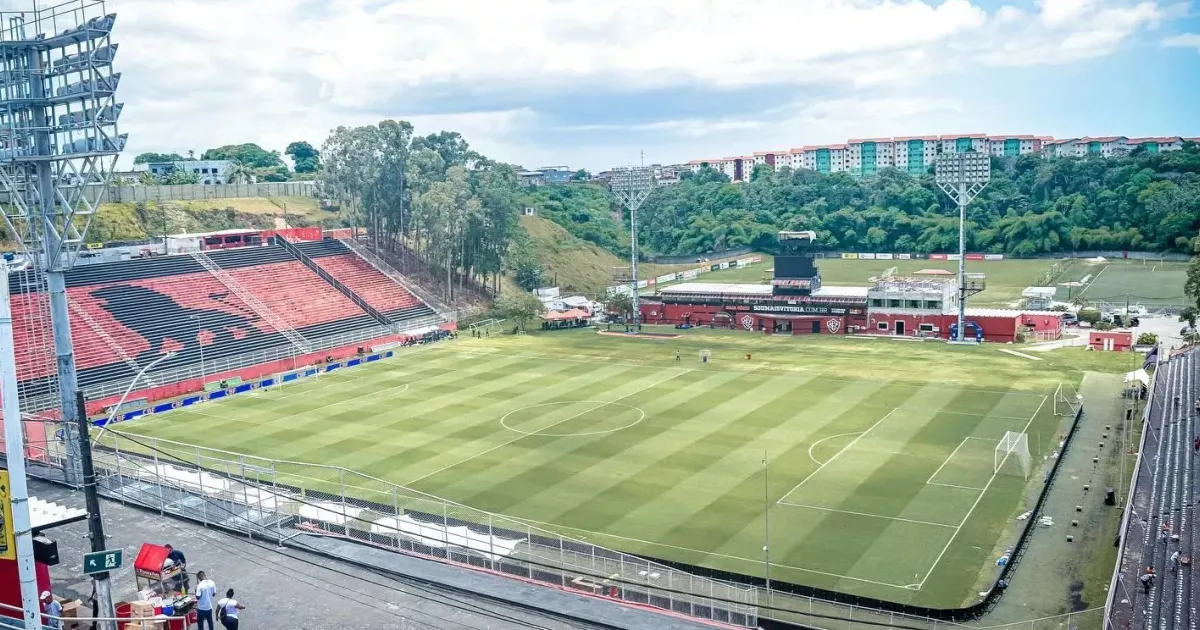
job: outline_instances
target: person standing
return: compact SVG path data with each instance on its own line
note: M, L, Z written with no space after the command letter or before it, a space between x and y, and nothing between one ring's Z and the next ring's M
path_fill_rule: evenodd
M1153 574L1146 572L1139 578L1142 584L1145 594L1148 595L1150 591L1152 584L1153 578Z
M198 571L197 576L198 582L195 593L197 600L196 608L197 610L197 626L199 630L204 630L206 622L208 630L214 630L213 599L216 594L216 590L215 583L207 578L205 571Z
M39 599L42 603L45 623L44 626L53 630L61 630L62 626L61 622L62 610L61 604L55 601L50 591L43 591L40 595Z
M167 559L171 561L173 565L180 567L180 572L173 580L175 590L182 590L186 588L188 584L186 568L186 558L180 550L174 549L170 543L163 546L169 551Z
M1180 552L1177 550L1173 552L1170 558L1170 563L1172 572L1175 573L1178 571L1180 560Z
M245 606L234 599L234 591L232 588L227 590L226 597L217 602L217 606L219 619L226 630L238 630L239 618L239 611L244 610Z

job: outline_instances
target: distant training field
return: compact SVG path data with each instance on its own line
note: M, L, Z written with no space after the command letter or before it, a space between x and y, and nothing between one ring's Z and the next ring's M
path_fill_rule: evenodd
M1073 294L1081 294L1092 303L1110 303L1123 306L1127 299L1130 304L1155 305L1181 305L1186 301L1183 292L1188 262L1166 262L1154 260L1115 260L1097 264L1079 259L1058 282L1086 281L1085 286L1072 288ZM1067 293L1066 287L1059 287L1058 298L1065 300Z
M987 290L969 299L972 306L994 306L1007 305L1021 299L1021 293L1026 287L1033 286L1040 275L1050 268L1054 259L1015 260L995 261L967 261L967 272L972 273L985 273L987 277ZM897 260L886 261L825 258L816 260L824 285L868 286L870 277L882 275L887 269L895 267L898 274L909 274L924 269L939 269L957 272L957 261ZM771 256L763 256L763 262L747 268L720 270L699 277L692 282L760 283L769 281L773 260Z
M1074 349L1053 350L1037 362L1002 352L1000 348L873 340L767 337L724 331L693 331L678 340L644 340L579 330L453 341L399 352L390 360L328 374L309 381L125 423L121 430L265 457L337 465L628 552L755 575L764 574L765 519L769 514L771 578L907 602L952 608L970 599L995 572L994 561L1011 539L1027 488L1015 456L995 471L994 449L1006 431L1027 432L1034 463L1029 482L1040 486L1043 455L1055 448L1068 418L1054 415L1052 394L1060 382L1078 383L1080 366L1117 372L1129 361ZM699 350L710 350L712 362L700 363Z

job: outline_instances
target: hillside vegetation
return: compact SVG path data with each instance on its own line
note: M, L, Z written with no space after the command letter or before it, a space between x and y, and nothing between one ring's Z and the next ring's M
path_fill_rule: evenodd
M612 284L615 267L628 267L630 263L628 257L620 258L609 251L570 234L565 228L550 220L539 216L521 216L520 227L528 237L528 244L536 254L541 267L544 286L558 286L566 293L580 293L594 298L604 296L606 287ZM639 264L640 277L646 278L695 267L695 264L673 265ZM515 287L512 276L507 276L506 287Z
M266 198L231 198L202 200L106 203L102 204L92 223L88 236L89 242L135 241L167 234L198 232L239 228L271 229L276 226L275 216L283 217L284 209ZM321 211L315 199L304 197L276 197L275 201L287 206L287 224L293 227L313 225L339 226L343 222L339 214Z

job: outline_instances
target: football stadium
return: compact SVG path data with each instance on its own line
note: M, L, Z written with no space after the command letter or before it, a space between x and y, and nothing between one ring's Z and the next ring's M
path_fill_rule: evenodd
M115 16L91 0L4 15L0 166L7 288L0 291L0 389L3 393L5 465L0 485L0 629L24 611L26 627L82 629L83 601L59 596L91 585L98 627L187 630L197 618L187 608L217 593L174 547L150 539L187 532L193 557L237 556L218 579L250 581L260 567L275 571L254 606L303 583L338 599L338 619L378 610L502 621L505 628L1116 628L1194 629L1192 509L1200 486L1191 464L1200 449L1195 320L1179 289L1200 267L1185 267L1181 235L1166 253L1110 251L1081 265L1058 250L995 242L976 254L966 248L966 206L1010 155L974 149L983 134L930 148L936 167L890 172L888 220L923 237L869 240L917 251L852 252L819 243L815 215L756 213L787 224L719 226L722 237L667 251L640 279L637 209L658 186L707 186L728 201L761 182L727 177L709 167L624 167L596 179L564 166L532 171L483 157L452 131L416 138L407 122L333 131L320 153L305 141L288 145L293 169L257 144L230 145L188 157L150 153L122 180L114 172L128 136L117 132ZM165 205L162 200L210 203L219 191L257 211ZM137 239L87 237L104 198L108 234L136 227ZM240 607L230 587L217 618L235 630ZM47 532L87 521L87 534L61 533L65 563ZM456 622L426 625L395 613L389 627L479 627ZM121 565L129 528L142 537L132 567ZM1130 155L1174 177L1173 157ZM934 202L938 188L957 204L958 218ZM919 205L920 220L905 218L893 202ZM100 508L126 514L105 532ZM261 627L281 627L287 611L264 615ZM586 242L555 221L586 226ZM1048 255L1011 262L999 251ZM803 189L828 173L797 174ZM649 224L677 229L663 214ZM1191 141L1174 149L1194 160Z

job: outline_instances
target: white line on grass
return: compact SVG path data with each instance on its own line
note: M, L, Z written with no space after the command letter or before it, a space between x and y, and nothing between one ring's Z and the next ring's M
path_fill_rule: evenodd
M885 380L839 378L826 376L826 372L807 369L783 369L757 365L739 370L715 368L711 363L703 369L707 372L742 374L764 373L770 375L787 375L796 374L813 375L833 382L858 384L863 383L884 383L890 386L917 389L926 388L930 385L914 385ZM606 357L598 356L592 359L575 359L549 354L525 353L504 353L504 356L520 358L531 358L547 361L560 361L593 364L601 360L607 365L612 365L642 368L659 368L664 367L659 363L633 363L610 360ZM1035 392L1026 392L1010 390L996 390L966 387L952 387L956 392L985 393L1035 397L1041 395ZM447 353L465 354L461 351L446 349ZM498 354L498 351L487 354Z
M905 522L916 524L949 528L955 528L956 525L928 521L924 521L890 516L868 513L845 510L812 505L786 502L780 501L779 504L794 507L812 509L822 511L847 514L886 520Z
M1044 359L1034 356L1010 349L1006 349L1002 348L1000 351L1011 355L1026 359L1036 361L1040 361Z
M787 497L798 489L830 463L860 440L864 436L893 414L896 409L893 409L877 421L870 427L862 432L826 461L822 463L813 471L805 477L782 497L776 503L783 503Z
M818 461L813 454L813 449L818 445L827 440L839 437L843 437L851 435L859 435L863 432L850 432L848 433L838 434L826 437L819 440L810 445L808 452L810 459L819 466L825 462Z
M683 371L624 395L611 401L603 401L595 406L546 426L541 431L547 430L580 416L600 408L602 406L619 401L665 383L678 377L693 371L691 368ZM475 459L520 440L540 433L540 431L523 434L457 462L445 466L415 479L399 484L406 487L449 469Z
M956 538L962 527L967 521L998 475L998 468L984 487L975 501L962 520L949 540L938 555L930 568L917 586L917 590L920 590L933 572L943 556ZM1044 395L1038 407L1030 417L1021 432L1025 433L1049 397ZM1011 453L1008 453L1001 462L1002 467Z
M960 443L947 457L942 463L927 480L925 484L933 484L932 480L937 476L966 442L970 438L968 437L963 439Z
M1101 270L1086 286L1081 289L1078 295L1081 296L1097 281L1102 274L1106 271L1110 264L1106 264Z
M749 558L653 541L567 526L554 523L522 518L511 518L510 520L551 527L576 532L580 532L603 538L613 538L658 547L668 548L746 562L758 565L762 563L762 558ZM911 586L895 584L805 568L772 562L771 566L842 579L855 581L906 590L914 590Z

